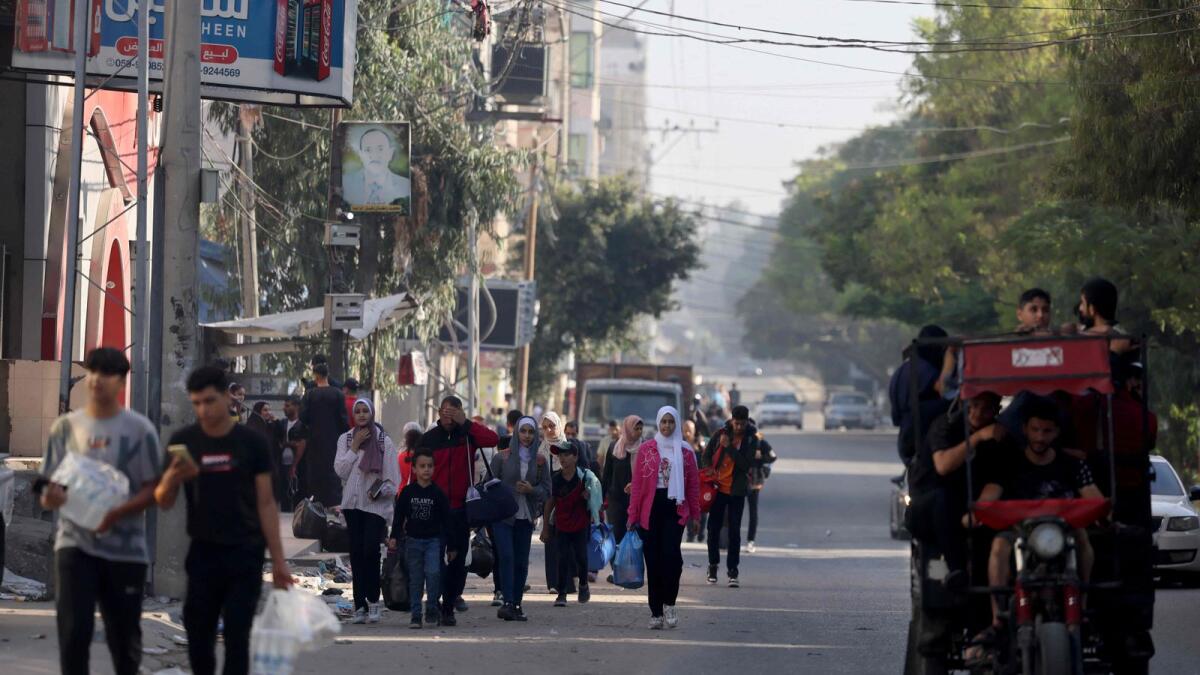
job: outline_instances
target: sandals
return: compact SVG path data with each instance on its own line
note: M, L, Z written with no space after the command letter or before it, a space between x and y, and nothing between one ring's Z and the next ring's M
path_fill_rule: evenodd
M964 667L969 669L989 665L992 659L992 649L997 642L998 632L1001 627L994 624L979 633L970 641L969 646L964 653Z

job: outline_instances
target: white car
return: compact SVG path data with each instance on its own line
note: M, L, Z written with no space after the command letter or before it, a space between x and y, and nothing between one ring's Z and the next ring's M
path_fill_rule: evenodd
M803 428L804 405L793 392L775 392L766 394L764 398L757 407L755 415L755 420L760 428L769 425L778 425L795 426L798 430Z
M1155 571L1172 575L1180 574L1199 575L1190 581L1200 581L1200 516L1191 504L1192 500L1200 499L1200 486L1193 486L1190 491L1186 490L1176 471L1164 457L1152 456L1151 461L1154 477L1151 489L1152 524L1156 546Z

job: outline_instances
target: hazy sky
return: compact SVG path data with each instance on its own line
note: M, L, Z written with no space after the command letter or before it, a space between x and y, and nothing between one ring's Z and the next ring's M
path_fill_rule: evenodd
M678 135L649 132L655 148L651 188L654 193L719 202L739 199L748 209L765 214L777 213L783 193L780 183L794 175L793 161L813 157L819 147L854 136L854 131L773 127L774 123L856 128L883 123L894 117L899 77L792 60L731 47L672 37L644 36L648 44L647 126L695 125L696 129L717 129L717 133ZM649 0L645 8L711 20L809 34L900 40L911 39L913 17L933 14L933 7L852 2L845 0ZM809 49L748 44L748 48L855 66L900 72L909 67L911 56L857 49ZM667 25L644 29L670 32L674 27L734 36L734 30L637 12L632 18ZM624 15L628 9L598 1L600 11ZM624 4L637 5L640 0L620 0ZM742 32L741 36L772 37Z

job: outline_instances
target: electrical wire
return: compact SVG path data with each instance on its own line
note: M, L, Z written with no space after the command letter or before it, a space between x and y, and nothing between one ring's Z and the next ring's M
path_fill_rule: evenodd
M844 2L918 6L928 6L946 8L977 8L1011 10L1056 11L1100 11L1123 12L1154 11L1159 8L1078 7L1062 6L1051 6L969 2L950 2L935 0L840 0Z

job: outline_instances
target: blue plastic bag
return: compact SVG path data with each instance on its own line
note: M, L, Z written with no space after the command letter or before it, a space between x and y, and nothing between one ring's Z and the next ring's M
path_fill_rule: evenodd
M644 576L643 543L636 530L631 529L626 534L620 544L613 562L613 580L615 584L627 589L638 589L644 585Z
M610 527L604 523L591 525L588 547L589 572L599 572L612 561L615 554L616 544Z

